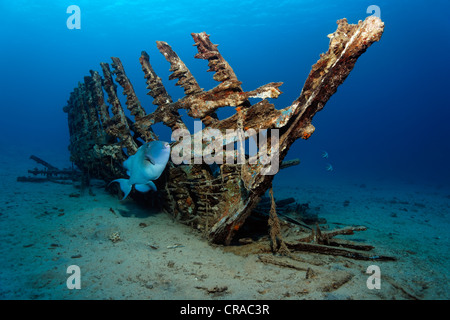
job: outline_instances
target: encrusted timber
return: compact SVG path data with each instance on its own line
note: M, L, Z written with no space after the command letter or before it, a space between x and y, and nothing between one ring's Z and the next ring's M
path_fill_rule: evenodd
M147 54L143 52L140 59L149 90L157 109L152 113L145 116L127 78L119 60L113 59L114 72L127 97L127 106L135 117L134 122L126 117L120 103L108 64L102 64L104 77L102 84L108 95L108 100L113 115L110 119L100 120L107 135L119 140L117 144L95 145L109 156L104 158L114 160L110 166L104 166L111 171L111 176L117 176L115 169L126 158L121 149L126 148L129 156L135 152L139 144L135 135L141 135L146 142L154 138L146 134L152 125L158 122L163 122L173 130L186 127L177 111L181 108L186 109L190 116L202 120L206 128L229 129L280 129L279 148L273 153L282 161L292 143L299 138L307 139L314 131L311 121L316 112L320 110L349 74L359 56L374 42L379 40L384 26L380 19L372 16L356 25L349 25L345 19L339 20L337 31L330 36L330 48L312 68L299 98L290 106L284 109L278 110L265 99L277 97L281 92L278 88L282 83L271 83L249 92L244 92L234 72L217 50L217 46L211 43L206 33L192 34L199 53L196 58L206 59L215 80L220 82L218 86L208 91L202 91L185 65L166 43L158 42L158 47L171 65L171 79L178 79L177 84L185 90L186 96L174 103L164 87L161 80L153 71ZM260 197L271 185L273 175L264 175L265 166L244 164L229 167L233 177L232 189L225 188L221 191L219 212L212 215L208 213L206 233L213 242L228 244L237 230L243 224ZM81 159L84 153L75 147L84 147L85 143L79 143L85 129L79 129L86 124L91 125L89 114L84 111L74 118L74 113L69 111L69 128L71 132L71 152ZM215 115L216 109L227 106L235 106L237 113L227 119L219 120ZM103 104L98 98L99 118L106 117ZM258 97L264 99L252 106L247 100L251 97ZM84 94L82 86L73 97L75 101ZM187 185L179 193L198 192ZM71 105L80 107L81 103L75 102ZM203 195L195 194L199 199ZM98 82L98 77L91 77Z
M186 109L189 116L202 121L208 127L218 128L223 127L214 112L219 108L233 106L231 107L250 106L248 98L277 98L281 92L278 88L283 83L270 83L248 92L243 92L239 81L230 67L217 50L217 46L210 43L208 34L204 33L192 34L200 52L194 57L207 59L211 61L222 61L213 63L209 71L215 71L214 79L221 81L219 85L208 91L201 89L194 77L183 62L167 43L161 41L157 41L157 47L171 66L169 79L178 79L176 85L184 89L186 96L173 103L160 79L154 72L149 62L148 54L143 52L140 59L147 83L150 95L155 99L153 103L159 106L153 113L136 120L137 126L148 127L157 122L162 122L173 129L186 127L181 121L178 111L180 109ZM223 124L230 124L234 119L230 119ZM205 46L214 51L206 51Z
M222 81L218 86L206 92L201 89L193 76L181 60L166 42L157 42L157 47L170 63L172 73L169 79L179 79L177 84L185 89L186 96L174 103L164 87L161 80L155 73L150 64L148 55L143 51L140 60L148 85L149 93L154 99L153 103L159 106L153 113L146 115L144 110L135 93L132 85L126 75L120 59L113 57L112 73L107 63L101 63L104 77L103 81L97 72L91 70L91 77L85 77L85 81L96 95L95 108L88 109L90 118L96 117L100 118L104 131L110 136L120 141L120 146L127 150L128 155L134 154L139 145L135 138L139 137L147 142L157 139L150 127L155 123L162 122L174 130L180 128L187 128L181 119L177 109L187 109L190 116L201 120L210 127L234 129L235 117L231 117L221 122L214 116L214 111L221 107L230 106L250 106L248 98L252 97L264 99L268 97L275 98L281 93L278 88L282 83L271 83L249 92L243 92L235 74L217 50L217 45L213 45L209 40L209 35L203 33L193 35L200 52L196 57L207 59L211 67L209 71L215 71L214 79ZM127 106L134 118L134 122L126 117L117 95L117 90L113 80L112 74L116 74L116 80L123 88ZM263 101L253 110L275 110L273 106ZM109 117L108 108L103 99L102 86L107 94L113 116ZM257 125L256 121L251 121L247 124L256 128L264 128L264 124ZM123 159L120 148L116 148L115 159ZM89 124L97 123L96 119L85 119L80 123ZM131 136L130 129L134 132L136 136ZM101 149L98 144L96 149ZM249 114L249 120L253 116Z
M152 113L142 118L137 119L137 123L136 125L144 128L152 125L157 122L161 122L163 123L173 130L182 129L187 129L178 112L178 110L172 107L172 99L165 88L160 77L155 72L149 61L149 56L144 50L139 58L149 91L147 94L153 97L153 104L157 105L157 109Z
M70 137L71 142L69 148L71 152L71 160L84 172L91 170L101 165L96 157L93 149L96 144L106 142L107 137L104 134L97 117L95 110L95 98L91 90L91 85L89 77L85 77L85 83L79 83L78 87L71 93L68 104L64 109L68 114Z
M195 119L200 119L206 127L202 133L203 137L205 132L211 128L221 130L224 136L227 129L264 129L272 127L274 118L281 116L281 112L268 102L265 98L276 98L282 93L279 89L282 83L269 83L249 92L245 92L240 88L241 83L230 66L223 58L217 49L218 45L212 44L207 33L191 33L199 53L194 57L208 60L209 70L215 73L213 78L221 83L209 91L203 91L186 66L168 44L161 41L157 41L157 47L170 64L171 75L168 79L178 79L176 85L184 88L186 96L177 101L173 102L167 93L160 79L154 72L149 62L148 54L143 52L140 59L147 81L149 93L155 99L153 103L158 105L157 109L152 113L136 121L139 126L148 126L161 121L173 129L186 127L180 120L178 109L186 109L189 116ZM214 113L219 107L237 107L237 114L223 120L218 120ZM248 98L261 98L261 101L252 106ZM235 141L238 137L234 137L229 143ZM194 141L195 137L191 135L191 141ZM196 156L192 152L192 159Z
M121 164L126 158L123 147L129 156L134 154L141 143L137 138L141 138L146 141L151 141L157 138L149 126L138 126L138 120L146 115L145 111L137 97L130 81L126 75L122 64L119 58L112 57L112 72L109 63L100 63L103 73L103 79L97 71L90 71L91 77L85 77L85 82L81 84L72 93L67 106L64 110L69 114L69 126L71 138L71 156L75 163L86 172L86 166L91 166L106 172L98 178L113 178L122 172L120 168ZM123 93L126 97L126 105L134 119L134 122L126 116L117 94L117 86L114 81L113 76L123 89ZM103 88L107 95L107 105L103 93ZM111 106L111 117L109 111L109 106ZM91 155L87 158L86 153Z
M270 83L248 92L244 92L240 86L241 82L237 80L235 73L217 50L217 46L211 43L208 34L204 33L192 34L199 53L194 57L208 60L209 71L215 72L213 78L218 81L222 81L218 86L206 92L201 89L185 65L166 42L157 42L159 49L171 65L170 69L173 73L169 79L179 79L177 84L185 89L186 96L172 104L165 94L165 89L162 91L165 103L159 105L156 111L140 120L142 125L143 121L148 121L148 126L160 120L174 129L181 126L170 126L174 121L167 121L167 119L178 118L178 108L186 109L191 117L201 120L206 127L201 134L205 137L205 131L212 128L220 130L224 138L228 129L239 129L243 131L251 128L255 130L272 128L276 119L282 116L282 112L277 110L265 98L277 98L281 92L278 87L283 83ZM228 199L239 199L239 194L246 198L245 192L228 192L223 193L223 201L231 204L232 208L219 208L225 212L235 212L241 206ZM215 116L215 112L219 107L234 106L237 111L235 115L223 120L218 120ZM149 70L147 78L150 89L156 88L160 90L164 87L148 66L143 64L143 71ZM248 98L259 98L264 99L254 105L249 104ZM232 143L237 140L239 136L233 135L230 141L228 135L225 143ZM192 148L191 163L195 162L194 158L198 156L195 152L195 148ZM142 55L140 60L148 63L148 55ZM155 101L160 97L151 91L148 93L155 97ZM231 155L223 153L223 162ZM236 150L232 156L236 161L237 157ZM191 141L196 141L195 136L191 136ZM233 168L239 174L239 168ZM202 149L208 144L204 143ZM236 185L241 185L239 180Z
M68 113L69 130L71 142L69 148L71 152L71 160L83 171L87 178L92 177L109 180L123 173L121 164L126 158L121 148L126 147L131 150L136 148L136 144L130 137L128 121L124 114L116 93L116 89L108 64L103 64L102 68L104 72L104 79L95 71L90 70L91 76L84 77L84 83L80 83L71 94L67 105L63 110ZM109 107L104 101L103 88L108 93L108 102L111 103L113 116L109 115ZM129 143L116 143L119 138Z
M321 55L319 60L313 67L306 81L299 98L289 107L280 111L280 116L273 119L273 127L280 129L279 147L276 155L282 162L293 142L299 138L308 139L314 131L311 121L314 115L323 108L325 104L336 91L339 85L343 83L353 68L358 58L372 44L380 39L384 29L384 24L378 17L371 16L355 25L348 24L346 19L339 20L337 31L330 35L329 51ZM246 176L251 177L250 181L247 181L246 186L250 191L247 198L242 199L237 210L220 219L211 229L209 236L211 242L229 244L234 234L244 222L258 202L261 195L271 186L273 175L262 175L263 166L243 166L243 170L250 171Z

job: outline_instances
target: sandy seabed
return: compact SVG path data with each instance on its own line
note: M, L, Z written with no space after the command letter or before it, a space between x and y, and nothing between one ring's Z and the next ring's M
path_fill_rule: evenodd
M140 207L131 200L122 201L106 192L99 184L92 188L94 195L83 193L72 185L62 185L49 182L41 183L21 183L16 181L17 176L22 176L36 165L30 160L17 155L0 157L2 176L0 184L0 299L9 299L260 299L450 299L449 278L450 191L444 188L409 184L370 184L344 183L338 186L304 183L294 186L282 181L275 181L275 195L280 198L293 197L298 201L320 209L319 215L331 224L364 225L368 230L346 238L375 246L374 253L397 257L396 262L359 261L346 258L307 253L299 255L303 260L302 264L314 270L314 276L306 276L306 271L262 263L256 254L238 255L228 248L211 245L197 232L172 220L169 215ZM381 269L381 289L368 290L366 268L375 264ZM66 282L69 275L66 269L71 265L79 266L81 273L81 289L68 289ZM120 236L120 241L112 242L112 235Z

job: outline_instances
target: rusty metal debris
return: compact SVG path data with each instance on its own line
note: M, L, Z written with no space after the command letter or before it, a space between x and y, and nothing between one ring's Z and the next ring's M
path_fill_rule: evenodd
M177 80L176 85L184 89L185 96L174 102L150 63L149 55L143 51L139 59L150 94L156 107L153 112L139 100L119 58L113 57L111 66L107 63L101 63L102 77L98 71L91 71L71 94L67 106L63 109L68 115L71 159L83 173L86 179L99 178L108 181L127 176L121 164L144 143L158 138L151 126L161 122L173 131L187 128L178 111L183 108L191 118L201 120L204 126L203 133L209 129L218 129L225 136L226 129L233 129L241 136L250 129L259 130L279 129L279 148L271 150L269 138L263 151L278 158L281 164L293 142L300 138L308 139L315 130L311 123L313 116L321 110L352 70L358 58L373 42L380 40L385 25L378 17L371 16L356 24L348 24L346 19L339 20L337 30L330 36L329 48L313 66L300 95L291 105L283 109L277 109L266 98L276 98L282 93L279 89L281 82L272 82L251 91L244 91L234 71L210 40L210 36L204 32L191 34L198 51L194 58L207 60L210 72L219 84L211 90L203 90L185 64L167 43L158 40L157 47L170 64L170 80ZM229 244L235 234L244 223L261 198L271 186L274 175L265 174L268 165L250 162L248 156L240 162L234 153L233 163L225 162L214 167L205 163L175 164L170 162L157 184L165 210L178 220L201 231L214 243ZM234 107L237 113L221 121L216 114L216 110L223 107ZM116 81L122 87L130 117L126 114L118 96ZM248 98L261 98L259 102L251 104ZM191 161L196 156L192 152Z

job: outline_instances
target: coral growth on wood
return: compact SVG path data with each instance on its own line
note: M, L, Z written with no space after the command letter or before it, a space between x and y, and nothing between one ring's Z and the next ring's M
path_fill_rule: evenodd
M222 141L223 146L232 144L240 138L249 139L244 133L252 129L257 131L265 129L270 137L274 129L278 130L278 148L271 148L272 139L268 139L258 151L277 158L281 167L290 165L282 162L293 142L300 138L308 139L315 130L311 123L313 116L321 110L352 70L358 58L371 44L380 39L384 28L383 22L374 15L356 24L348 24L346 19L339 20L337 30L330 36L329 48L313 66L299 97L289 106L283 109L276 109L266 98L276 98L281 94L279 82L269 83L251 91L244 91L235 73L206 33L191 33L198 51L194 58L207 60L214 79L220 83L208 91L201 88L185 64L167 43L158 40L157 47L170 64L170 80L177 80L176 85L184 89L185 96L174 102L150 63L149 55L144 51L139 58L150 95L156 108L152 111L139 100L119 58L113 57L112 64L101 63L102 75L93 70L71 94L67 105L64 109L68 114L71 159L86 176L103 179L107 181L127 176L121 164L144 143L158 139L151 126L157 123L163 123L173 131L187 128L178 111L183 108L191 118L201 120L205 128L202 132L206 134L207 130L216 129L225 137L227 130L233 129L236 133L232 138ZM226 161L216 166L194 161L196 155L193 147L190 164L175 164L170 162L160 179L156 182L163 201L164 209L179 221L202 231L212 242L229 244L235 234L244 223L263 195L271 186L274 174L267 174L273 163L251 162L248 154L244 157L235 151L231 156L232 162ZM220 121L216 114L217 108L234 107L237 113ZM118 96L116 83L121 86L126 97L126 106L132 119L126 115ZM262 100L252 105L248 98L258 98ZM224 159L230 160L230 154L224 153ZM202 141L203 148L207 148L207 141ZM108 95L106 103L103 91ZM192 141L198 136L191 135Z

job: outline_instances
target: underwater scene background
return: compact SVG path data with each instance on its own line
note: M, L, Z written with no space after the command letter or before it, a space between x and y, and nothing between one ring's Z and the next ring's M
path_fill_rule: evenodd
M0 299L308 299L448 299L450 199L450 129L449 66L446 62L450 48L450 3L446 1L305 1L301 0L271 1L246 0L216 1L64 1L0 1L1 78L0 157L1 187L0 238L2 242L0 265ZM366 19L369 5L378 5L385 28L382 38L360 57L350 75L314 120L315 132L307 141L297 140L285 159L300 158L300 165L283 170L274 178L274 194L280 198L291 197L316 209L321 217L347 225L367 225L363 241L397 257L397 262L380 263L385 290L367 290L363 273L369 264L330 259L326 264L345 281L337 290L325 290L327 274L316 283L305 284L294 271L261 264L256 257L237 255L209 245L185 226L174 223L166 216L141 207L131 201L122 202L99 187L93 195L71 196L77 190L71 185L20 183L15 180L35 165L29 155L36 155L60 168L71 167L67 115L63 110L70 93L91 69L100 71L99 62L110 62L111 55L120 58L140 100L147 111L153 111L139 61L141 50L148 51L152 65L174 100L183 97L183 90L169 80L169 65L156 48L155 40L167 41L186 64L201 86L208 90L218 85L207 71L207 62L193 58L196 52L190 33L206 31L235 72L246 92L270 82L283 82L281 97L269 100L279 109L289 106L299 95L312 66L328 48L328 35L336 30L336 21L345 17L351 24ZM66 267L77 263L85 275L82 290L68 290ZM66 22L70 15L66 10L71 4L81 8L81 29L68 29ZM170 142L170 130L159 124L152 129L164 140ZM124 239L117 243L108 237L118 230ZM234 114L234 108L218 113L222 117ZM228 288L211 292L212 287ZM123 106L126 98L119 94Z

